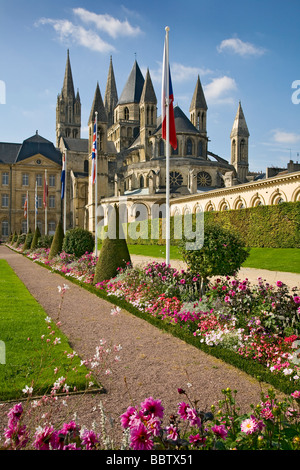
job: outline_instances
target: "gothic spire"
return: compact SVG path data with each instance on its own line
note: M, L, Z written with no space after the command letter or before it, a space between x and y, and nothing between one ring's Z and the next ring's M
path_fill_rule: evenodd
M114 108L116 107L118 100L117 88L116 85L114 71L112 61L112 57L110 57L110 62L108 74L106 87L104 99L104 105L107 115L108 122L108 126L111 126L113 124L113 120Z
M103 122L107 123L107 116L105 108L103 102L100 90L99 83L97 82L94 98L90 114L88 123L94 122L95 118L95 112L99 112L97 118L98 122Z
M196 85L191 103L190 107L190 111L194 110L195 109L202 109L206 110L208 109L204 94L199 75L198 76L198 77Z
M149 69L147 69L147 71L143 88L140 101L142 103L146 103L144 102L156 104L157 102L156 94L155 93L150 75Z
M241 102L239 102L238 110L237 111L232 129L231 133L231 137L239 135L239 136L248 137L250 136L246 122L241 104Z
M69 54L69 48L67 51L67 60L66 64L65 73L62 91L62 94L64 98L70 97L75 100L75 96L74 87L72 73Z
M144 79L136 60L135 61L131 71L120 98L117 104L139 103L144 84Z

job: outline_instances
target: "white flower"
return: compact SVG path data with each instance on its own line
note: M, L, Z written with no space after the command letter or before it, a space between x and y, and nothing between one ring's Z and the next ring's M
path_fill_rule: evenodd
M33 390L33 389L32 387L28 387L27 384L23 390L22 388L22 391L23 393L32 394Z
M290 369L287 368L283 369L283 374L285 375L289 375L293 373L293 369Z
M51 323L52 320L51 317L47 316L45 319L46 323Z

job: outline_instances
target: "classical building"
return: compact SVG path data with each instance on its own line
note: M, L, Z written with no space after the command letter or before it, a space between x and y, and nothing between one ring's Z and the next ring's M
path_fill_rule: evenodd
M94 122L97 115L98 159L98 204L102 209L106 220L108 205L126 201L126 218L130 221L137 217L136 204L145 208L144 217L151 217L152 207L164 204L166 188L166 149L162 134L160 118L157 113L157 100L149 69L144 77L135 59L122 93L118 95L112 59L109 64L104 100L97 82L88 122L88 139L81 138L81 102L79 91L75 91L69 53L68 51L63 85L56 102L56 141L55 145L37 133L21 144L0 142L0 237L5 238L12 232L26 232L27 224L24 214L24 202L28 190L29 200L29 226L33 231L35 218L34 200L36 183L38 194L38 208L37 223L42 233L53 233L57 223L62 217L62 204L60 200L62 155L66 155L67 169L66 199L67 203L67 229L79 226L95 232L95 185L91 185L92 146ZM240 209L257 205L300 200L300 164L290 161L286 168L267 168L265 174L249 172L249 132L241 103L238 104L230 136L231 147L230 161L214 153L207 135L207 118L208 108L199 76L196 82L189 110L189 118L178 105L174 108L177 143L176 152L171 148L170 163L170 201L172 214L212 210ZM43 207L43 185L46 174L49 190L46 221Z

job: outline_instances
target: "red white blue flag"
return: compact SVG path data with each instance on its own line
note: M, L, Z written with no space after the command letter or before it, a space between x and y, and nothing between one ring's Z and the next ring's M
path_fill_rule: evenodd
M62 167L61 180L61 199L63 199L65 194L65 152L63 155Z
M28 200L28 195L26 195L26 197L24 205L24 218L27 218L27 214Z
M164 48L163 63L162 86L161 104L162 110L162 138L166 141L166 121L167 107L169 110L169 142L175 151L177 147L177 143L174 112L173 104L174 98L171 78L170 67L167 62L166 51L166 42ZM167 84L168 74L169 76L169 92L168 107L167 104ZM166 72L169 71L169 74Z
M97 150L97 127L96 120L95 118L94 129L93 137L92 154L92 168L91 179L91 183L94 184L96 179L96 168Z

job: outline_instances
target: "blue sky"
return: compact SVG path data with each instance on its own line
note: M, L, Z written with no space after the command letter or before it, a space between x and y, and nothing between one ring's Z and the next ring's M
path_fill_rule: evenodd
M55 110L57 96L62 87L67 53L69 48L75 89L79 89L82 106L82 137L86 137L87 123L97 82L104 98L109 61L112 56L119 97L136 58L143 73L149 68L158 100L158 115L160 110L161 69L166 25L170 27L170 63L175 101L189 117L189 107L199 73L208 105L207 127L210 151L230 160L230 133L238 106L241 101L250 133L249 160L251 171L265 171L267 166L286 167L289 160L300 161L300 131L299 126L300 104L300 79L299 58L300 36L299 22L300 6L299 0L254 0L241 2L236 0L183 0L142 2L137 0L118 2L114 0L91 1L53 0L0 0L0 142L20 142L38 132L55 143Z

